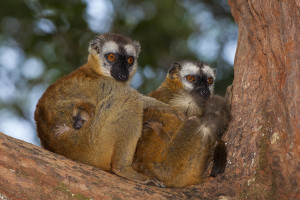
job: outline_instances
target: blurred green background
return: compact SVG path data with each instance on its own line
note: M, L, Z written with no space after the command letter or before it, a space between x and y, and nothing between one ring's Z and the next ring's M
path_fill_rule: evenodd
M163 0L131 0L90 0L50 0L46 1L30 0L13 0L7 1L1 0L0 5L0 131L17 138L39 145L39 140L36 135L35 126L33 115L37 101L48 86L60 77L74 70L86 62L88 42L96 35L107 32L115 32L127 35L141 43L142 49L139 59L139 69L131 84L141 92L145 94L157 88L165 77L167 70L172 63L184 59L195 59L204 61L217 69L216 93L224 94L227 86L233 82L233 64L237 40L238 28L231 15L227 0Z

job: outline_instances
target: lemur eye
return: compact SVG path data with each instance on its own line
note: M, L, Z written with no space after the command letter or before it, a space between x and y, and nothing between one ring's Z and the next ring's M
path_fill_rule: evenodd
M187 81L193 82L195 79L195 77L191 75L189 75L186 77Z
M108 58L109 61L114 61L115 59L115 55L111 53L112 54L109 54L107 58Z
M208 84L212 84L213 82L213 78L208 78L207 81Z
M134 60L133 57L129 57L127 60L128 63L131 64L135 61Z

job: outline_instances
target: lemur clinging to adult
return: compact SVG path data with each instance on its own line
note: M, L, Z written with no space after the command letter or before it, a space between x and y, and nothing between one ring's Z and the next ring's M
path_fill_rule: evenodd
M209 160L214 152L215 144L219 140L226 129L230 119L230 113L228 104L226 99L213 94L214 90L215 72L212 68L201 62L185 61L172 64L165 80L158 89L148 95L152 97L171 105L174 109L178 109L186 115L187 119L183 121L176 116L163 111L155 110L150 107L145 110L144 117L146 125L137 147L134 160L134 166L139 172L156 177L167 186L174 187L180 187L188 185L200 183L203 178L203 174L206 169ZM223 158L226 154L225 149L221 147L221 158L215 162L218 166L213 168L215 175L218 171L220 166L225 164L227 158ZM222 142L219 143L222 147ZM156 122L150 121L155 120Z

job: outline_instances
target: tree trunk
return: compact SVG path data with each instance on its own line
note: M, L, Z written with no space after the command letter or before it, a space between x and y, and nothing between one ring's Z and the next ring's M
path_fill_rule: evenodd
M228 161L226 171L228 182L234 185L237 196L243 199L300 199L300 116L300 13L300 0L279 1L271 0L228 0L235 20L239 27L238 43L234 68L233 97L232 108L233 120L225 137L228 147Z
M92 167L69 160L62 156L54 154L36 146L0 134L0 199L7 199L194 199L198 198L205 199L300 199L300 91L300 0L279 1L271 0L228 0L235 20L239 27L238 45L235 59L232 104L232 121L224 137L227 142L228 152L227 167L225 173L200 185L183 188L160 188L142 185Z

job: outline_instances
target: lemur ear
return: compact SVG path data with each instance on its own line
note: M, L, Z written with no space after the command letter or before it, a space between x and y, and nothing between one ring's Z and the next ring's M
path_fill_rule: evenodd
M93 40L90 42L89 49L88 48L89 53L94 54L98 53L99 55L100 51L100 47L103 43L104 39L103 40L103 36L99 35L97 36L95 36Z
M135 47L137 55L138 56L141 50L141 46L139 42L137 41L133 41L133 43Z
M215 67L213 70L214 76L216 76L217 69Z
M172 64L168 71L168 76L172 79L178 77L178 72L180 71L181 67L182 66L178 63L176 62Z

